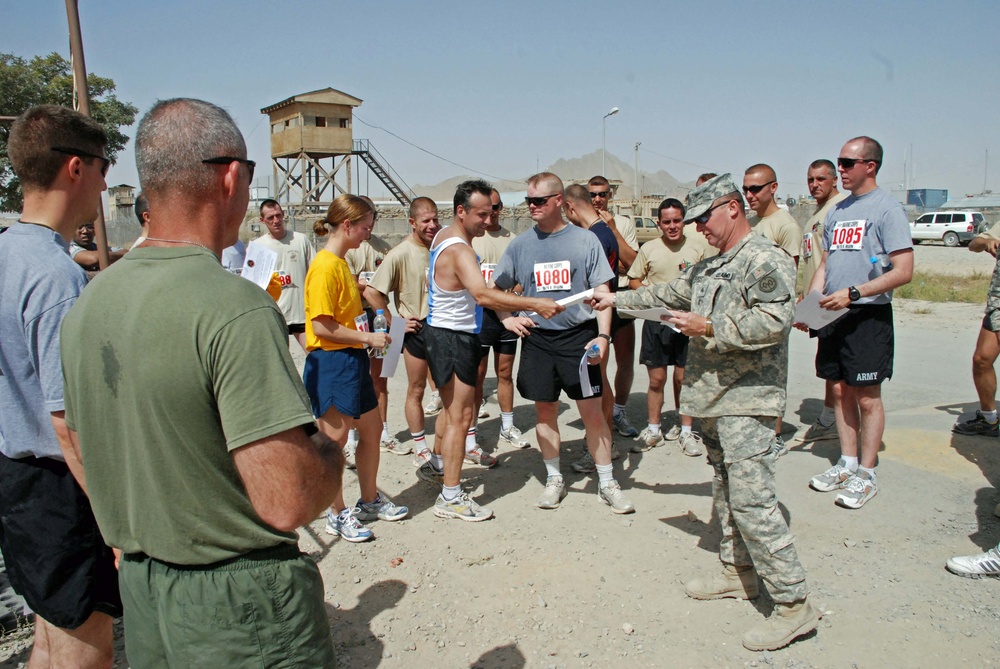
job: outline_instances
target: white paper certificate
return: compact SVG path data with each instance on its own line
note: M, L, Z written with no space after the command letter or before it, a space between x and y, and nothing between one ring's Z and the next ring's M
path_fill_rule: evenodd
M806 324L810 329L817 330L835 321L847 313L848 309L830 310L819 307L819 302L823 295L818 291L814 290L804 297L796 306L794 322Z
M406 326L406 319L398 315L392 319L389 331L389 335L391 342L388 350L383 359L383 365L381 373L381 377L388 378L393 376L398 364L401 355Z
M681 331L674 325L665 320L674 316L674 312L663 307L654 307L656 308L638 309L618 309L619 314L623 314L629 316L640 319L656 321L666 325L677 332Z
M277 260L277 253L259 244L250 244L247 249L244 263L241 273L242 277L251 281L266 290L270 282Z
M582 391L583 398L591 397L596 395L598 389L591 385L589 375L589 369L587 351L585 351L579 366L579 379Z

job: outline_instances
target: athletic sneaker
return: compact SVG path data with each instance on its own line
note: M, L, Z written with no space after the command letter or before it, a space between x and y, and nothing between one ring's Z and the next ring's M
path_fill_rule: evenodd
M443 407L443 405L438 392L433 392L423 408L425 416L433 416L439 413Z
M418 479L437 486L443 485L443 471L436 470L431 462L428 462L418 468L416 474Z
M588 452L584 452L583 456L571 466L575 471L586 474L596 472L596 465L592 457Z
M678 444L684 455L695 457L702 455L703 451L701 447L702 441L700 436L693 432L681 433L678 440Z
M492 468L498 464L497 458L486 452L477 444L474 449L465 452L464 458L468 462L488 468Z
M847 482L854 474L845 464L843 459L823 473L813 477L809 482L809 486L815 490L822 492L829 492L843 488Z
M626 514L633 513L635 509L634 505L627 498L617 482L613 480L604 485L599 485L598 492L599 498L605 503L611 506L613 512L617 514Z
M778 459L784 455L787 454L788 450L785 443L783 439L780 435L776 435L775 440L772 446L772 451Z
M372 539L374 535L371 530L364 526L355 516L350 508L346 508L337 515L328 510L325 531L329 534L335 536L339 536L346 541L356 543L363 542Z
M1000 550L995 547L981 554L970 556L962 556L949 558L946 563L946 569L952 573L963 577L977 579L983 576L1000 576Z
M555 509L559 507L562 499L567 495L563 477L551 475L547 477L545 488L536 503L536 506L542 509Z
M412 453L412 448L405 444L400 443L394 436L390 436L385 439L380 440L380 451L390 453L396 455L404 456Z
M355 455L358 444L357 440L353 441L349 438L343 448L345 459L345 467L349 469L356 469Z
M478 418L482 419L489 417L489 413L487 409L487 400L484 396L481 403L478 414Z
M516 426L512 425L510 430L504 430L501 428L499 435L501 440L508 442L512 446L519 449L523 449L530 448L531 444L528 440L524 438L522 433Z
M676 441L680 436L682 432L680 425L674 425L664 436L664 441Z
M814 442L826 440L830 440L838 438L837 426L835 422L828 426L824 426L818 419L802 435L796 437L796 441L805 442Z
M665 440L659 430L654 431L647 426L639 435L636 441L630 448L631 452L645 452L652 448L662 445Z
M868 501L877 494L877 484L875 475L864 471L860 469L849 478L844 487L842 492L837 495L835 502L838 506L853 509L860 509Z
M477 522L487 520L493 516L492 510L481 506L471 499L467 492L463 491L451 501L446 501L440 493L435 503L433 511L435 516L443 518L455 518L469 522Z
M412 462L415 467L420 467L431 462L432 451L425 446L425 447L415 454Z
M396 521L403 519L408 515L408 507L397 505L379 491L374 501L370 503L365 503L360 499L358 500L354 514L358 520L367 522L375 520Z
M991 423L985 418L980 410L976 410L976 414L974 418L966 421L956 423L953 427L953 432L964 435L975 435L992 437L996 437L1000 436L1000 420Z
M628 420L627 415L625 410L622 410L618 415L613 417L613 425L620 435L634 438L640 433L632 426Z

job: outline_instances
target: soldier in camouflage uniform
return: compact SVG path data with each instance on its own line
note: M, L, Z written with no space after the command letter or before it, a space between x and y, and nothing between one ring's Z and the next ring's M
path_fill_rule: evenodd
M719 554L725 568L718 576L694 579L686 584L686 593L695 599L754 598L758 595L757 574L763 579L776 605L771 618L743 634L743 645L752 650L773 650L816 628L820 616L808 602L804 570L798 559L791 534L778 507L774 483L774 427L785 408L789 333L794 315L795 267L791 258L771 241L751 233L739 192L729 173L712 179L690 192L685 222L695 221L711 245L719 249L721 254L697 263L672 282L604 296L593 304L598 309L616 305L621 309L665 306L680 310L668 321L691 338L681 400L681 413L701 418L704 441L715 473L712 500L723 530Z

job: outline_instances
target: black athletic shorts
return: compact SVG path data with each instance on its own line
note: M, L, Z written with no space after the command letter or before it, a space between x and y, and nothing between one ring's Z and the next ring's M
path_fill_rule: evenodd
M0 455L0 546L11 585L37 615L55 626L66 629L77 629L96 611L115 617L123 615L113 552L104 542L86 496L64 462L49 458L28 457L13 459Z
M482 327L478 337L482 347L484 355L488 354L488 349L492 348L499 354L515 355L519 336L506 329L495 312L484 308L483 313Z
M305 323L301 324L288 324L287 329L289 335L301 334L305 333Z
M863 305L850 307L848 313L818 332L819 339L816 360L817 377L827 380L843 381L850 386L865 386L878 385L891 376L893 371L894 339L892 308L891 304Z
M688 347L689 337L676 331L665 324L649 320L645 320L643 326L639 362L648 367L660 367L673 366L681 368L686 367L686 358Z
M421 328L415 332L407 332L404 336L403 346L405 350L415 357L422 360L427 360L427 356L425 344L423 339L426 328L426 319L418 321L421 323Z
M991 326L990 321L988 316L984 316L982 323L982 329L983 329L989 332L996 332L996 330Z
M439 389L444 386L455 376L467 385L476 387L478 379L478 369L483 350L477 334L426 325L423 329L423 342L426 348L428 368L435 384Z
M612 308L611 334L613 339L618 330L623 327L634 327L635 319L633 318L620 316L617 308Z
M589 383L596 391L588 397L584 397L579 376L579 365L586 352L586 345L598 335L597 320L591 320L567 330L548 330L533 328L522 344L521 354L516 383L519 394L527 400L542 402L557 402L561 391L565 391L570 399L576 400L600 397L603 391L600 365L588 365Z

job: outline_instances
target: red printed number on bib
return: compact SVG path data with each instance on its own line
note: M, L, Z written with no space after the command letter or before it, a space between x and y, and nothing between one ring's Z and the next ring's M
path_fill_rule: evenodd
M862 243L864 235L866 220L855 220L851 221L836 221L831 237L831 250L862 250Z
M278 271L278 281L282 287L282 289L291 285L292 281L291 275L284 271Z
M366 313L362 313L362 314L354 318L354 322L356 329L360 332L369 332L369 325L368 318Z
M569 260L545 263L538 263L534 265L534 275L538 292L549 291L566 291L571 289L571 266Z
M492 281L496 265L497 264L491 264L485 263L481 265L481 270L484 280L488 285Z
M812 233L806 233L803 235L802 250L802 256L805 258L810 258L813 253L813 237Z

